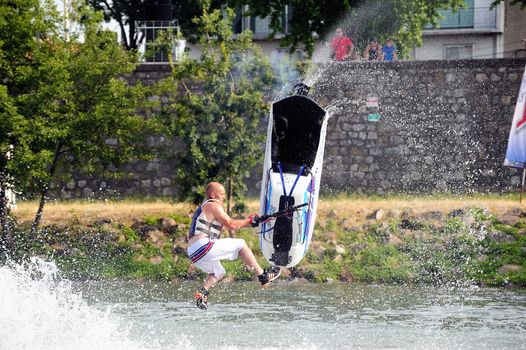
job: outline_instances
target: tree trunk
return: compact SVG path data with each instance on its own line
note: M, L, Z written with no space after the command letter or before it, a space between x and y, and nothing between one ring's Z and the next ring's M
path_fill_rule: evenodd
M45 203L47 198L47 194L52 180L55 173L58 162L60 157L63 144L62 142L59 142L56 147L56 148L53 160L48 172L49 178L48 182L43 186L39 205L34 221L31 228L31 234L35 233L40 223L42 216Z
M133 50L137 49L137 38L135 34L135 29L136 31L135 25L135 21L130 21L129 25L129 29L128 44L129 50Z
M9 225L9 209L8 200L6 194L7 182L4 173L0 173L0 224L2 231L0 238L0 251L4 256L9 255L13 248L13 239L11 231Z

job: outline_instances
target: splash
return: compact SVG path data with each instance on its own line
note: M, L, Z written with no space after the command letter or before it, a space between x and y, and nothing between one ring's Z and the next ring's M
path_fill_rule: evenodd
M52 262L47 262L38 258L32 258L29 262L19 264L8 262L0 268L0 349L56 350L67 349L85 350L92 349L102 350L119 349L156 349L160 347L151 342L144 344L130 340L130 330L125 326L123 321L113 314L109 308L103 311L97 309L89 305L83 300L82 295L73 292L70 281L59 278L57 266ZM189 348L188 344L177 344L174 349Z

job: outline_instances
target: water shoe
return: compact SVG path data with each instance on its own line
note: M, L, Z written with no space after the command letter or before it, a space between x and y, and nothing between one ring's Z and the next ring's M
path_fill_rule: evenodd
M195 292L194 297L196 304L197 307L203 310L207 310L208 306L208 297L209 293L205 288L201 288Z
M263 274L259 275L258 278L262 286L263 287L264 287L268 286L271 282L275 280L280 276L281 272L281 268L276 266L273 266L272 268L264 270Z

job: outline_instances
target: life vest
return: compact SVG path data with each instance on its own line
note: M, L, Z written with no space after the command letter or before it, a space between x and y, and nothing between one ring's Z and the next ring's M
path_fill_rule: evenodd
M203 202L196 211L193 215L189 233L189 238L191 238L197 234L205 233L209 236L211 240L215 240L220 238L222 226L223 226L219 221L215 220L211 222L207 219L202 209L203 209L204 205L211 201L216 201L216 199L208 199Z

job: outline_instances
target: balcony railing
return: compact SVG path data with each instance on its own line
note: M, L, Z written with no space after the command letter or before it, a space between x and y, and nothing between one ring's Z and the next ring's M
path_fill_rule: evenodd
M245 11L239 10L236 18L234 22L234 29L235 33L240 33L245 30L251 30L255 36L260 38L267 37L272 34L273 31L270 27L270 17L250 17L245 15ZM290 33L290 29L289 24L292 17L292 10L291 6L285 6L283 13L280 19L284 29L284 33L277 33L280 34L286 34Z
M138 40L139 44L138 49L143 58L143 63L149 63L153 64L158 63L168 63L171 55L172 62L173 61L179 60L182 56L185 47L186 41L176 37L180 30L176 20L172 20L168 21L142 21L136 22L136 26L138 34ZM170 33L170 37L172 50L168 53L161 49L156 41L163 32L166 33Z
M433 29L437 30L444 29L461 29L465 28L480 29L497 29L497 16L496 9L491 9L488 7L470 7L472 8L461 9L455 13L451 10L445 10L441 11L441 15L445 18L439 20L439 26L435 28L430 24L426 25L424 29Z

